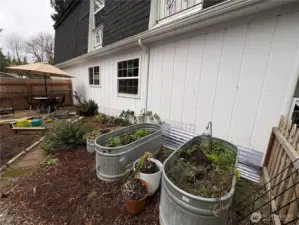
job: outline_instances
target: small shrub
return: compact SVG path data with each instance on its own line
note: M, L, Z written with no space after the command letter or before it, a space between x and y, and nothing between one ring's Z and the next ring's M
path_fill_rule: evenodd
M47 132L44 140L43 147L46 153L51 153L70 148L78 146L84 145L86 141L86 134L92 130L91 124L79 120L74 122L58 120L54 122L53 126L50 127Z
M108 124L109 122L109 116L106 115L102 113L98 113L98 115L96 115L96 120L101 124Z
M93 116L98 114L98 106L96 102L92 100L87 100L89 101L84 100L83 103L77 105L76 108L77 106L77 111L79 115L84 116Z

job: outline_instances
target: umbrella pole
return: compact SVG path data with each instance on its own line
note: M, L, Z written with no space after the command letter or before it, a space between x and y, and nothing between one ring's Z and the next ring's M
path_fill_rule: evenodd
M46 75L44 75L45 84L45 88L46 96L48 96L47 93L47 86Z

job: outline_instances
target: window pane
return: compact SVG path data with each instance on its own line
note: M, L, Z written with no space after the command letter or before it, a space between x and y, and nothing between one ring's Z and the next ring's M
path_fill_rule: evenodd
M123 62L118 62L118 69L122 69L123 68L122 63Z
M134 59L134 65L135 69L137 67L139 67L139 59Z
M137 96L138 92L138 87L133 87L133 89L132 94L136 94Z
M133 60L129 60L128 63L128 68L133 68Z
M133 69L131 68L132 69L128 69L128 75L126 76L131 77L133 76Z
M94 67L94 74L98 73L97 74L100 72L99 71L99 66L95 66L97 67Z
M89 84L93 84L93 68L89 68Z
M118 70L118 77L123 77L123 70Z
M123 69L127 69L128 67L128 61L123 61L122 63Z
M134 76L138 77L138 73L139 69L138 68L134 68L133 76Z
M95 85L99 85L100 84L100 80L99 79L95 79L94 82Z
M127 71L125 68L122 73L123 75L123 77L127 77L128 76Z

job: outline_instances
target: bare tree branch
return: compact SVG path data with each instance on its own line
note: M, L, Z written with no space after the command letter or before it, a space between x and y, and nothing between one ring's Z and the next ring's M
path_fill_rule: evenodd
M20 59L24 59L22 58L26 57L24 41L19 36L15 35L12 35L8 37L7 42L7 46L10 54L13 58L17 60Z
M54 54L54 39L52 35L50 34L45 33L41 33L34 37L30 40L26 42L26 52L31 55L34 61L37 62L49 62L49 60L53 58Z

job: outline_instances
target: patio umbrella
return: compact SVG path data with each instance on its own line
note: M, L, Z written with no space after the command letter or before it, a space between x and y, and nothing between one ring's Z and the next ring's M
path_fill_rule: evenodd
M59 69L54 66L48 64L42 63L34 63L32 64L28 64L17 66L7 67L8 70L13 72L20 73L25 75L29 75L38 76L44 77L45 82L45 86L46 96L47 94L47 78L51 77L51 76L55 77L68 78L72 78L72 77L62 70Z

